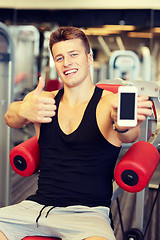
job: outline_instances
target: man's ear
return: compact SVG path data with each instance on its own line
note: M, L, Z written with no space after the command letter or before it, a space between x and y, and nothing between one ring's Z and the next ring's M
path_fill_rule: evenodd
M88 53L88 59L89 65L92 65L93 63L93 57L91 53Z

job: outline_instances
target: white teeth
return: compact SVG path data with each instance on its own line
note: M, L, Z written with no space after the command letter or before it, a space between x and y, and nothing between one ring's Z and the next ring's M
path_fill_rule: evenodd
M75 69L67 71L64 73L66 75L77 72L77 70Z

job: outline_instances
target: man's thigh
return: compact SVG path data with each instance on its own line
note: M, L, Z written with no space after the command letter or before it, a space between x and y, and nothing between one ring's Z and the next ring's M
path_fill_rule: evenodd
M7 240L6 236L0 231L0 240Z
M21 203L1 208L0 209L0 232L1 230L0 240L7 240L5 239L12 240L17 239L17 240L21 239L26 236L29 235L33 236L34 235L41 235L48 236L45 232L45 228L37 228L35 220L42 206L30 201L23 201Z

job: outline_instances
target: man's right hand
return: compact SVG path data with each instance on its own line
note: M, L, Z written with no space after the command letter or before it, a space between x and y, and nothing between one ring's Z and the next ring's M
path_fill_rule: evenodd
M56 108L55 101L52 97L44 96L43 91L42 93L44 86L44 79L41 77L40 76L38 84L35 90L27 94L21 104L19 112L19 116L29 121L29 122L38 123L48 123L52 121L52 117L56 114L55 113Z

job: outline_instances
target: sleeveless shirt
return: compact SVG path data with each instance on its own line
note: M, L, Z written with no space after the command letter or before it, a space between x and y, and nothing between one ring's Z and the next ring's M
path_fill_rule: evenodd
M102 94L103 90L95 86L95 90L86 108L80 124L76 130L67 136L61 129L58 122L58 111L59 103L65 89L61 89L56 96L55 99L57 107L56 114L52 119L52 122L48 123L43 123L41 124L39 141L38 141L40 149L40 172L38 182L38 189L35 195L30 196L27 200L32 200L44 205L63 207L71 205L85 205L90 207L99 206L105 206L109 207L111 203L113 173L117 158L119 154L120 148L113 145L106 140L101 133L98 127L96 117L96 108Z

